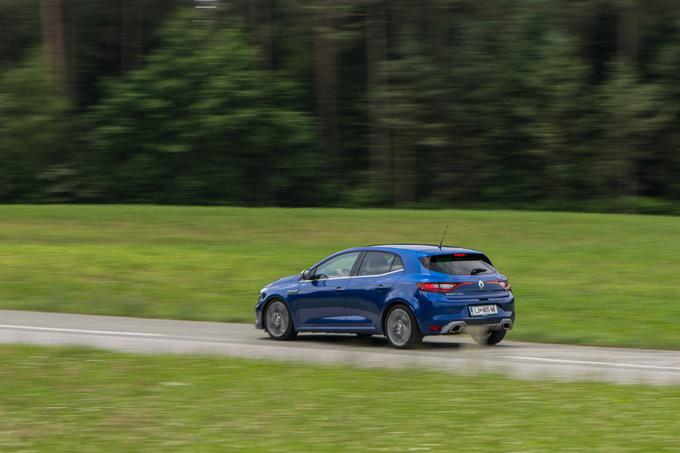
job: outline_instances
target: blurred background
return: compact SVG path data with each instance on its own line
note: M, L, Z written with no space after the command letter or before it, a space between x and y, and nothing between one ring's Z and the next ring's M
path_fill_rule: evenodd
M471 0L384 1L380 0L311 1L271 0L0 0L0 203L74 202L312 206L497 207L661 213L680 213L680 152L680 4L669 0L501 0L486 2Z
M42 346L0 345L0 451L289 451L447 451L465 444L463 451L679 451L680 387L621 386L605 382L522 381L493 374L482 362L476 375L442 374L409 364L409 370L383 370L206 356L136 355L54 345L68 333L78 345L126 347L133 334L119 318L102 330L84 320L85 331L65 321L75 314L252 323L259 289L272 281L296 273L342 248L374 243L407 242L438 243L446 225L446 243L483 250L512 282L519 313L510 340L572 345L575 351L554 359L582 368L584 378L620 381L643 372L680 373L680 284L680 217L611 213L680 214L680 2L672 0L0 0L0 343L43 339ZM367 362L389 349L383 339L312 338L297 345L342 348L328 354L349 361L341 351L367 352ZM529 372L543 363L515 341L504 350ZM599 358L574 345L661 349L676 351L602 350ZM449 350L433 347L423 353L484 354L451 341ZM214 340L214 352L246 330L224 324L225 339ZM139 335L156 336L143 328L160 321L134 319ZM597 375L596 360L622 360ZM545 357L560 349L544 343ZM102 344L93 334L113 337Z

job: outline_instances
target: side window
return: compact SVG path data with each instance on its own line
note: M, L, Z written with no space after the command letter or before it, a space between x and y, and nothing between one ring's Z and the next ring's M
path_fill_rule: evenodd
M392 263L390 271L395 271L404 269L403 262L401 258L397 255L395 255L395 259Z
M361 252L352 252L350 253L342 254L325 262L318 267L315 272L315 278L319 279L345 277L348 277L356 260L360 253Z
M393 263L398 257L392 253L378 252L367 252L362 262L357 275L359 276L378 275L390 272Z

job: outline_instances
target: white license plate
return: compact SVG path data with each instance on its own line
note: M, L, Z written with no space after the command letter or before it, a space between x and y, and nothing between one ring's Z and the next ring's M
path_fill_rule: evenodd
M474 306L469 306L471 316L484 316L489 315L498 314L498 309L497 305L478 305Z

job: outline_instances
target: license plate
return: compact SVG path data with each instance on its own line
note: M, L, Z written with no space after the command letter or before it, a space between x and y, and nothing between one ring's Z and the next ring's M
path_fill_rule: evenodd
M498 314L498 309L497 305L479 305L475 306L469 306L471 316L484 316L489 315Z

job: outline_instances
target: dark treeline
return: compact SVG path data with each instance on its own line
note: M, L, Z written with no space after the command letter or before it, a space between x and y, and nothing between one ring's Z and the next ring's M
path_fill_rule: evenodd
M127 202L266 205L411 206L506 206L671 212L680 195L680 3L669 0L421 0L309 0L0 0L0 202Z

